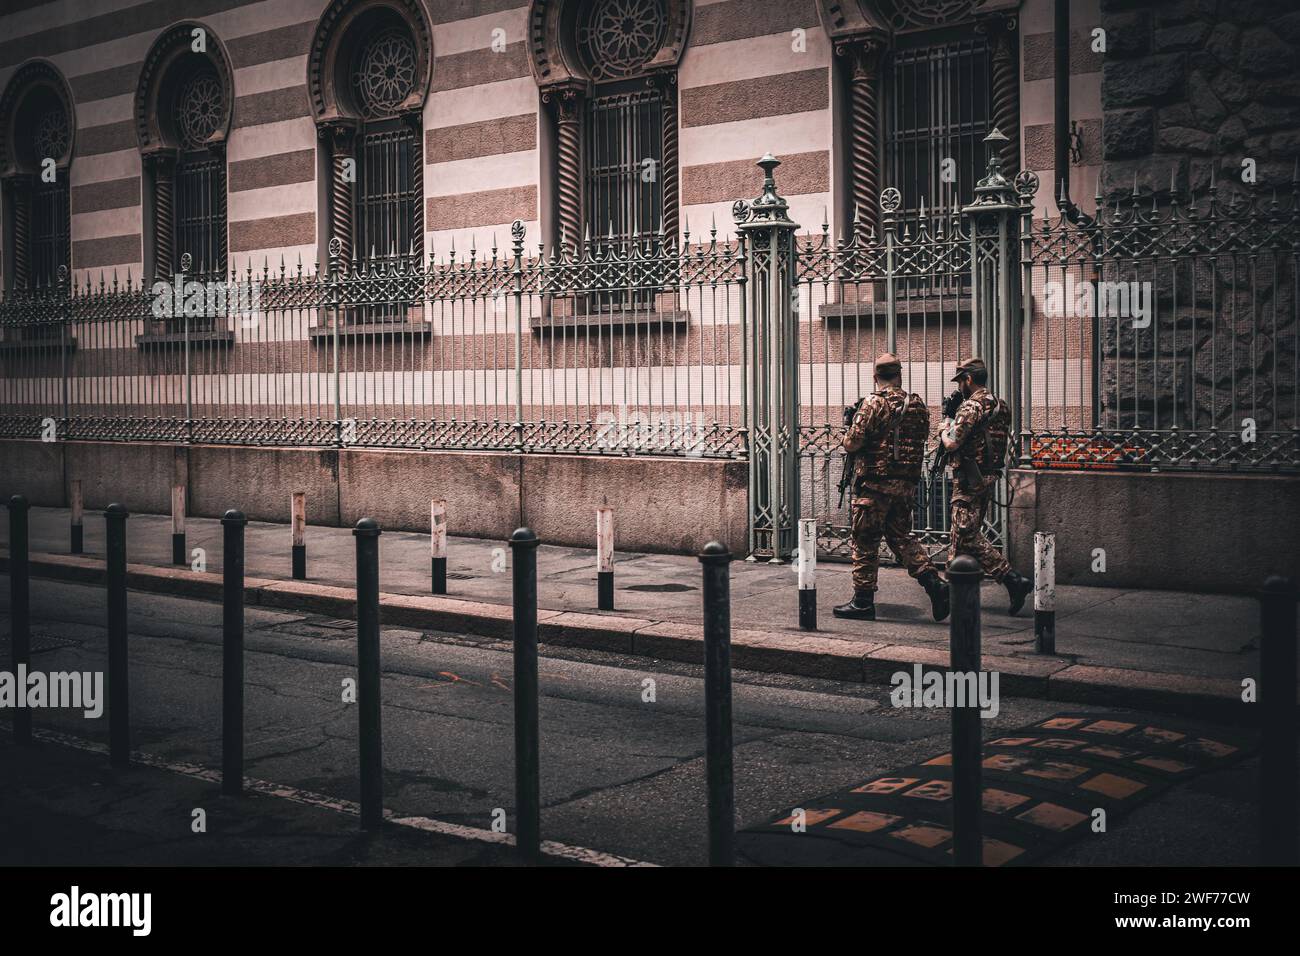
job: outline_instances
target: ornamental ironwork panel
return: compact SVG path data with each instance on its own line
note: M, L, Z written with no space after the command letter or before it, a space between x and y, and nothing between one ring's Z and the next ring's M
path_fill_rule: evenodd
M579 13L578 43L584 65L592 79L597 82L635 76L662 46L667 26L665 12L661 0L593 0Z

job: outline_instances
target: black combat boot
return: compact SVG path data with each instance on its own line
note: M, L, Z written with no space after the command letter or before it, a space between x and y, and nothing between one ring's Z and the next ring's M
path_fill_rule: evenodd
M832 612L835 617L875 621L874 592L869 590L855 590L853 598L850 602L833 608Z
M950 613L950 597L949 584L941 578L935 569L924 573L918 578L918 582L923 586L932 603L933 619L937 622L942 622Z
M1032 580L1021 575L1012 569L1004 578L1002 583L1006 587L1010 600L1009 614L1015 615L1023 606L1028 595L1033 591L1034 585Z

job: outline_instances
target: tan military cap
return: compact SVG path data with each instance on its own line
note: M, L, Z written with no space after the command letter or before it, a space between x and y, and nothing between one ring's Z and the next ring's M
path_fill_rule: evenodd
M901 362L897 356L890 352L886 352L879 355L875 361L874 368L877 374L893 375L901 372Z
M986 365L982 358L976 357L972 357L958 363L956 367L956 373L951 381L956 381L966 374L973 371L987 371Z

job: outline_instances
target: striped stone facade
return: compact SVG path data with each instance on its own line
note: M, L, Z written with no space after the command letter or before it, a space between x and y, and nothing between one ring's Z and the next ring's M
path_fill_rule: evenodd
M142 64L156 38L178 20L198 21L224 48L233 73L233 109L227 148L228 253L232 269L283 258L312 267L328 241L327 166L309 98L309 53L327 0L49 0L15 0L0 19L0 90L23 64L39 57L54 65L70 86L75 108L75 153L69 169L73 280L109 273L141 275L145 260L147 207L133 110ZM825 218L836 235L846 228L850 105L825 14L817 0L693 0L689 32L677 69L679 226L700 235L715 221L724 236L732 230L731 204L757 193L754 159L769 151L783 159L778 181L795 221L817 231ZM508 243L509 223L523 219L532 244L554 216L550 126L529 59L529 5L516 0L419 0L431 30L430 86L422 110L425 254ZM1019 11L1020 165L1052 181L1051 0L1025 0ZM1072 112L1083 132L1082 164L1074 171L1075 197L1090 197L1100 157L1100 58L1087 49L1091 25L1098 20L1097 0L1072 3Z

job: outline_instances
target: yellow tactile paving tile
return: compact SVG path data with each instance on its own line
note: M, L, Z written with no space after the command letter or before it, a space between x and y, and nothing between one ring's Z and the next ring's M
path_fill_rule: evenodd
M1045 721L1038 725L1044 729L1062 730L1076 728L1085 722L1086 718L1078 718L1056 717Z
M1239 748L1232 745L1204 738L1197 738L1196 740L1188 741L1181 745L1182 749L1204 754L1217 758L1222 758L1237 752Z
M1145 784L1139 781L1109 773L1102 773L1078 785L1083 789L1097 792L1115 799L1125 799L1146 788Z
M1087 815L1050 802L1042 802L1017 815L1016 818L1046 829L1062 832L1080 824L1088 819Z
M803 822L809 826L816 825L840 814L843 810L836 808L830 809L815 809L805 810ZM794 814L770 825L776 827L789 827L797 820Z
M889 778L881 778L853 789L852 793L866 793L883 794L894 793L907 788L919 782L921 778L917 777L891 777Z
M1063 781L1072 780L1088 772L1090 768L1084 766L1053 761L1044 761L1041 765L1023 771L1024 775L1050 780Z
M913 824L892 832L889 836L927 848L935 848L951 838L952 834L950 829L936 825L924 824Z
M952 782L944 780L931 780L902 794L907 797L939 801L949 800L952 796Z
M864 832L873 832L884 829L902 819L896 815L876 812L862 811L850 815L829 825L829 828L853 830Z
M992 813L1004 813L1029 801L1032 797L995 788L985 788L982 795L982 807L984 811Z
M1137 760L1133 763L1174 774L1182 773L1194 769L1194 765L1170 758L1155 756L1148 756Z
M996 867L1004 864L1025 852L1023 848L1017 846L995 838L986 837L982 839L983 844L982 861L984 866ZM950 848L947 852L951 855L954 851Z
M1097 720L1081 729L1086 732L1109 734L1124 734L1138 725L1134 723L1118 721L1102 720Z

